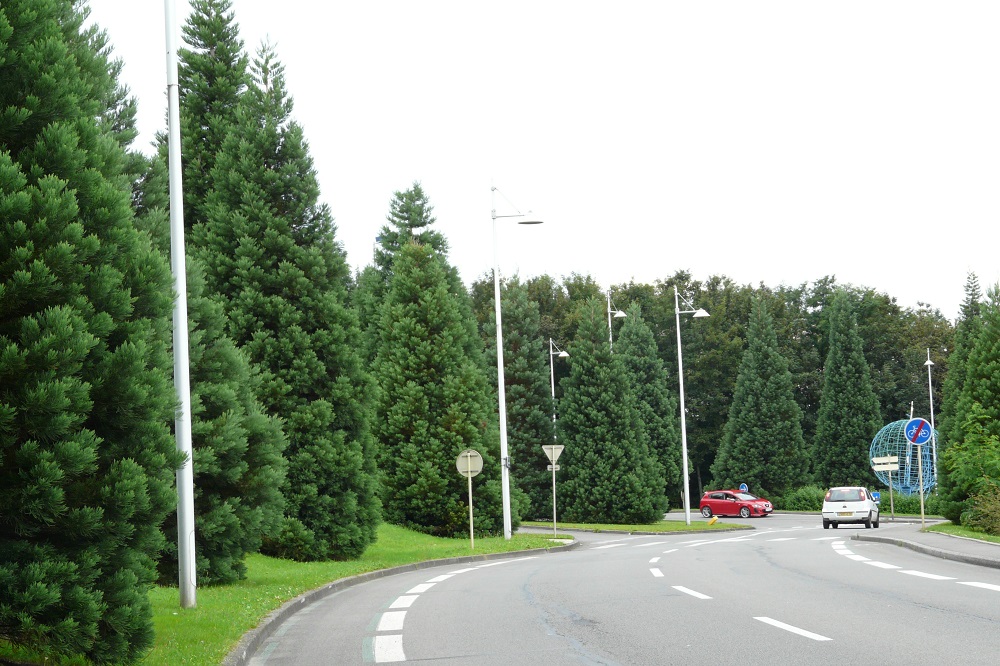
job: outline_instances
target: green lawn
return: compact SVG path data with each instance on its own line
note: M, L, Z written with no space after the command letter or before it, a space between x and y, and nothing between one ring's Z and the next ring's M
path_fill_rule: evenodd
M995 543L1000 543L1000 536L996 536L988 534L948 522L938 524L926 527L925 531L932 531L970 538L978 539Z

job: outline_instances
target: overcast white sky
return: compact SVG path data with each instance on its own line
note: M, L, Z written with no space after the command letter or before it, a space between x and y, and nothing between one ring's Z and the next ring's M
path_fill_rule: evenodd
M233 6L247 49L254 53L265 37L275 44L318 171L324 201L330 205L352 268L367 266L394 192L420 180L451 247L450 257L468 283L493 266L491 184L521 210L541 213L546 224L528 227L498 220L501 273L522 275L589 273L604 287L632 280L650 283L684 269L700 280L722 273L742 284L793 285L827 276L886 292L906 308L929 302L951 320L958 312L968 271L976 271L984 288L1000 279L997 251L1000 184L1000 3L991 1L725 2L507 0L503 2L373 0L344 2L234 0ZM140 146L166 125L164 3L156 0L90 0L93 19L107 30L139 106ZM181 22L190 12L187 0L175 0ZM498 197L497 214L517 212Z

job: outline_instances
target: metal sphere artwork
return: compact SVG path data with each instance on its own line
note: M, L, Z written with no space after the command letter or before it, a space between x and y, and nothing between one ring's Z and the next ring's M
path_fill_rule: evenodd
M935 428L929 442L920 446L912 443L907 439L904 430L909 419L896 421L885 426L877 433L870 446L869 458L888 456L898 456L899 470L894 472L882 471L874 471L876 477L887 486L891 485L894 490L904 495L914 495L920 492L920 477L922 473L924 494L928 493L936 484L936 479L933 466L933 447L932 443L936 443L938 434Z

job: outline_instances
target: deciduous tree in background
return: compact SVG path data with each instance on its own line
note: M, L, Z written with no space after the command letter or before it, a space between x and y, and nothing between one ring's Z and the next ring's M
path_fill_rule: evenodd
M734 487L745 482L755 493L779 495L802 486L808 481L809 458L800 425L801 412L794 398L794 388L787 362L779 351L772 318L764 298L753 298L747 340L722 441L712 469L715 486Z
M829 349L824 367L824 383L813 447L816 480L823 485L870 485L874 476L868 456L871 441L881 427L881 416L877 397L871 388L868 365L865 359L848 293L839 290L833 297L829 319Z

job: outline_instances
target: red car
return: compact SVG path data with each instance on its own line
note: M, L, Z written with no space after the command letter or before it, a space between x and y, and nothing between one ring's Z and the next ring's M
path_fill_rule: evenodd
M773 510L773 504L766 499L757 497L749 493L735 490L706 491L700 502L700 510L703 516L708 518L714 515L727 515L748 518L752 516L768 516Z

